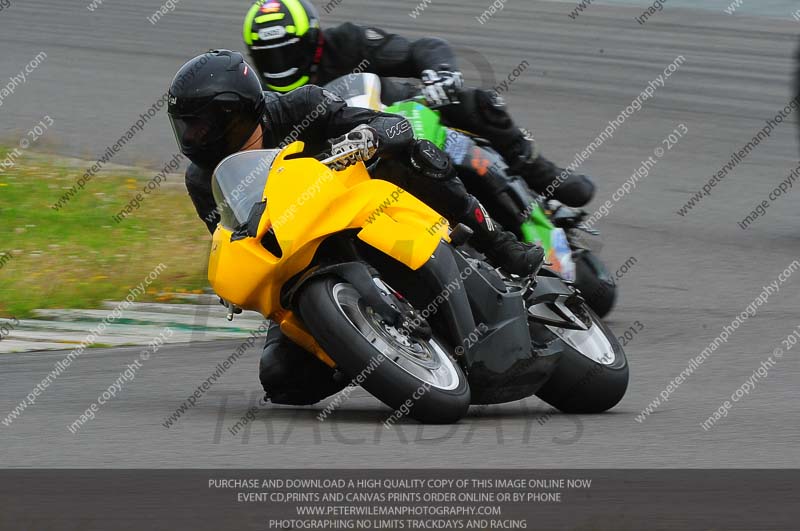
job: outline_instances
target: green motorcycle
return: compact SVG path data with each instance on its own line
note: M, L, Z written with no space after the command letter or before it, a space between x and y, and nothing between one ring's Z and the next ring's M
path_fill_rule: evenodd
M598 316L603 317L609 313L617 300L617 288L612 276L584 239L585 233L596 236L598 232L582 225L587 213L545 199L531 190L521 177L510 174L503 158L484 140L468 133L444 126L438 111L428 108L421 96L387 106L381 104L381 83L377 75L361 73L344 76L326 85L326 89L346 100L350 106L381 110L406 117L412 125L417 138L429 140L449 154L468 190L481 201L493 217L507 230L511 230L523 241L540 245L544 249L549 267L564 280L573 284Z

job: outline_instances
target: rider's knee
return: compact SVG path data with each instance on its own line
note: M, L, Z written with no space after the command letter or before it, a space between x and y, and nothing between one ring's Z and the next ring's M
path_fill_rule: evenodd
M578 207L586 205L593 199L596 191L596 186L591 178L584 175L576 174L569 174L565 181L561 184L559 198L565 205Z
M311 405L341 390L344 386L336 377L334 370L281 334L279 330L271 329L268 336L259 364L259 373L261 384L272 403L292 405Z

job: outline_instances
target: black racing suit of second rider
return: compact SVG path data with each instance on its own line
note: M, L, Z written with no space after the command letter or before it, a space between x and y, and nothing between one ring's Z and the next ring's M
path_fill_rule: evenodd
M404 82L387 78L421 79L424 71L457 70L457 59L453 50L445 40L433 37L426 37L413 41L374 27L365 27L350 23L343 24L323 30L323 51L315 79L315 84L324 85L342 76L354 73L373 73L381 77L383 103L388 104L415 96L419 91L418 83ZM459 94L460 103L439 108L448 125L471 132L488 139L509 164L513 164L519 156L530 155L530 143L523 132L516 126L505 108L491 92L474 88L462 88Z
M554 198L569 206L580 207L589 202L596 190L591 179L560 167L537 152L535 144L514 122L501 99L492 91L464 87L457 91L458 102L438 107L445 124L453 128L464 130L486 139L501 156L504 163L503 169L495 168L486 175L473 170L492 156L470 144L465 158L461 158L462 149L456 149L454 161L461 176L468 178L470 190L484 198L508 186L503 173L507 167L512 174L520 175L532 189L550 198ZM335 27L324 29L322 33L322 54L312 79L315 84L322 85L352 73L374 73L381 78L383 103L388 104L413 97L420 92L420 81L425 71L458 71L456 55L446 40L433 37L410 40L375 27L365 27L350 23L345 23ZM524 205L516 211L503 213L505 217L516 219L528 206ZM475 182L481 188L473 188Z

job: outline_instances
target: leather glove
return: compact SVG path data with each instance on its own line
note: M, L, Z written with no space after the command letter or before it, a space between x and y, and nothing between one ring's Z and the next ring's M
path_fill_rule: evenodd
M461 72L445 70L433 71L435 70L424 70L421 78L423 82L422 93L426 100L429 107L434 108L445 106L450 104L459 103L458 92L463 88L464 82Z
M536 273L543 263L544 259L544 252L541 247L519 241L513 233L505 231L496 231L487 234L487 240L485 244L485 248L481 250L493 265L498 266L513 274L521 276L528 276Z
M334 169L341 170L358 162L362 162L367 161L373 158L378 151L379 143L377 131L368 125L359 125L347 134L332 140L330 140L332 157L344 153L353 152L348 158L339 162L334 165Z

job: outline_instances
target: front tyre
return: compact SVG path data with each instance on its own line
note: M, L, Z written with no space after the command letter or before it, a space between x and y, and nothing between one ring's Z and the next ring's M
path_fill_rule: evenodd
M465 376L458 364L449 356L447 348L435 336L429 340L422 340L404 335L395 327L384 322L364 301L352 285L332 277L322 277L310 281L300 294L298 300L298 312L314 337L347 376L353 379L361 376L363 388L397 412L402 412L421 422L443 424L456 422L466 414L470 403L470 390Z

